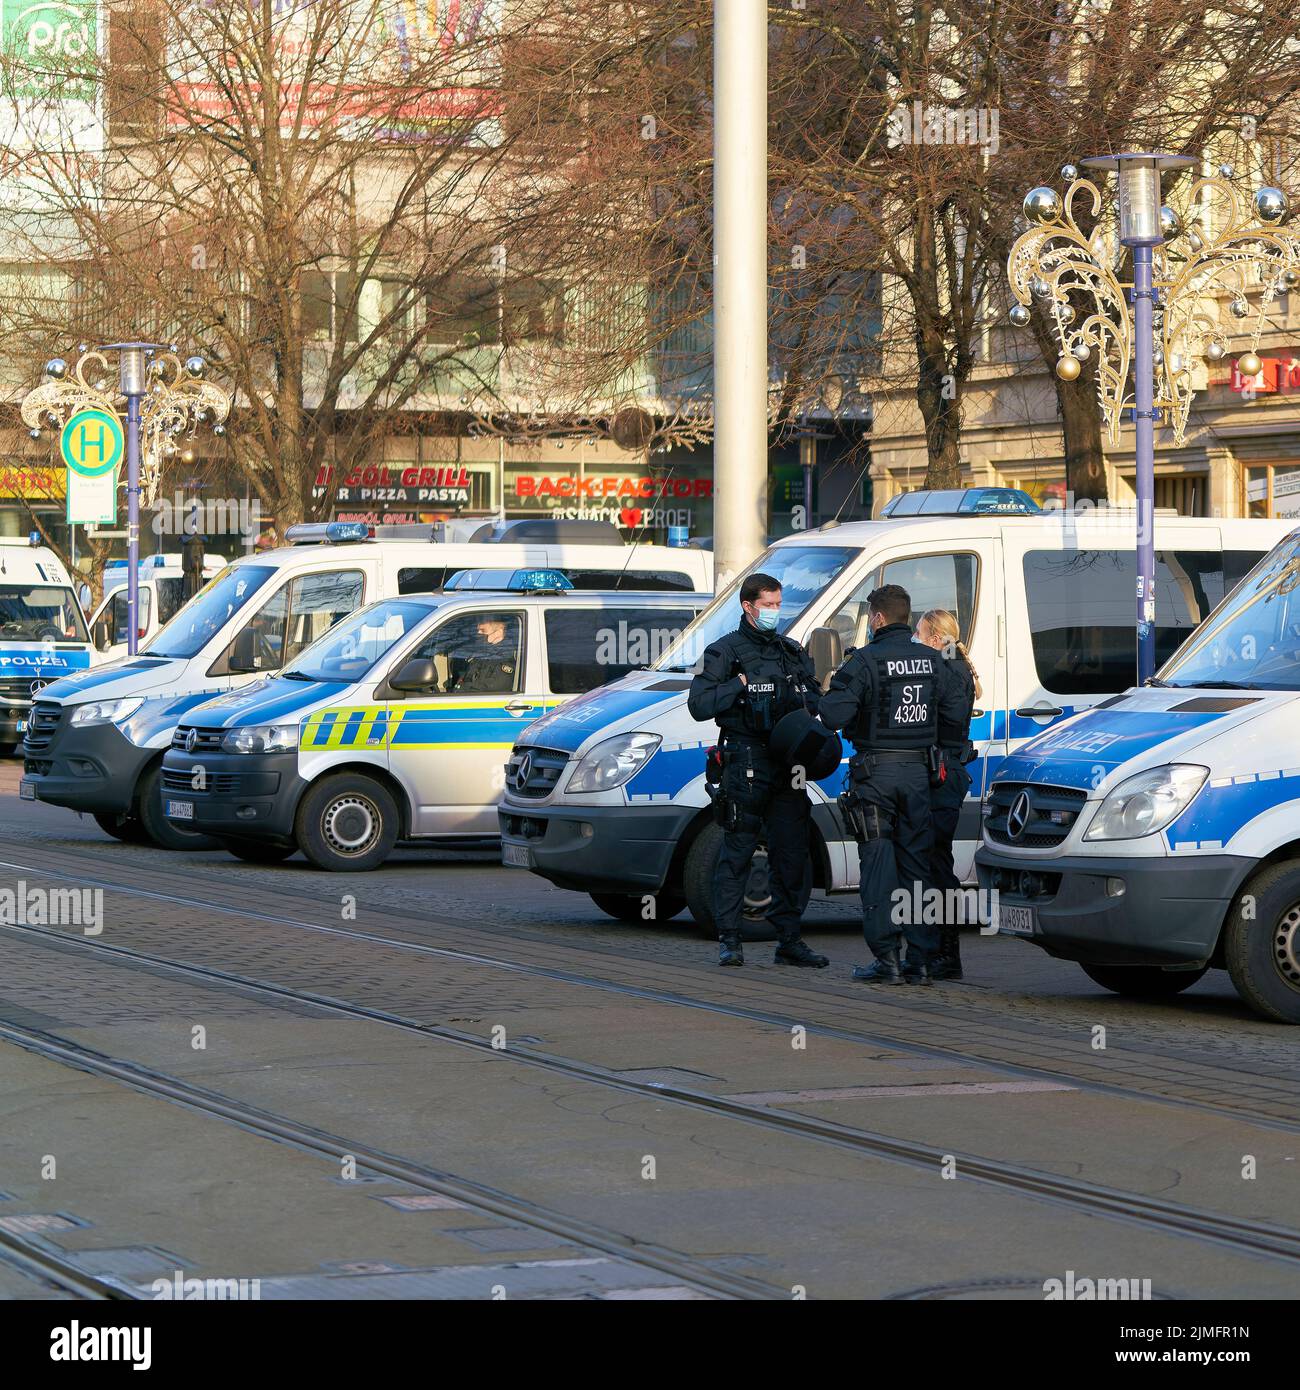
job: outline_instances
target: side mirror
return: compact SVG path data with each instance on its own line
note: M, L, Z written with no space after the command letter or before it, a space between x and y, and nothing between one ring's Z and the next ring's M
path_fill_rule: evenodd
M435 664L431 659L413 659L404 664L397 672L390 677L388 683L392 689L399 691L416 691L436 689L438 685L438 676Z
M230 672L239 674L256 672L259 668L256 651L256 642L257 634L251 623L237 635L231 646L227 667Z
M818 684L825 688L830 676L844 663L842 635L835 629L828 627L818 627L811 632L808 641L807 648L814 667Z

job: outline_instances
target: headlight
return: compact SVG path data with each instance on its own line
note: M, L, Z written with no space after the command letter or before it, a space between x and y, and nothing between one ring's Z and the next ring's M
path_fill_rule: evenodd
M1208 776L1208 768L1191 765L1167 765L1127 779L1108 795L1096 813L1083 838L1088 841L1133 839L1150 834L1167 827L1195 797Z
M249 726L235 729L225 735L221 744L223 751L233 753L266 753L296 751L299 745L299 726L295 724L283 725Z
M614 737L597 745L582 758L569 779L565 791L573 793L592 793L610 790L625 784L653 754L662 742L661 736L647 733L632 733Z
M81 725L123 721L135 713L143 703L143 697L131 697L115 700L83 704L75 707L70 721L72 725Z

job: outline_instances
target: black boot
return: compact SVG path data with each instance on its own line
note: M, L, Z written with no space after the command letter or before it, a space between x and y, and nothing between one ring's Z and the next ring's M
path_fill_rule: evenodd
M718 965L723 966L743 966L744 960L739 932L720 936L719 941L719 956Z
M945 927L940 929L940 949L930 968L931 978L935 980L962 980L963 974L960 952L960 933L956 927Z
M852 973L853 980L893 985L905 984L897 949L888 949L877 953L876 959L868 966L855 966Z
M828 958L814 952L798 937L780 941L774 953L774 963L810 968L823 968L829 965Z

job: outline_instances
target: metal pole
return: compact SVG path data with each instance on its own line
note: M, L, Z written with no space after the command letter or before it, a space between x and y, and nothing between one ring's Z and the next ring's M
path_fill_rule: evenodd
M1154 381L1153 356L1155 349L1152 290L1153 254L1151 245L1134 245L1135 357L1135 402L1137 533L1137 681L1140 686L1155 674L1154 444Z
M767 538L767 397L768 375L767 324L767 5L759 0L714 0L714 387L715 403L714 464L714 540L715 584L719 589L752 563Z
M139 503L140 443L140 395L133 393L127 395L128 537L128 654L133 656L137 653L138 630Z

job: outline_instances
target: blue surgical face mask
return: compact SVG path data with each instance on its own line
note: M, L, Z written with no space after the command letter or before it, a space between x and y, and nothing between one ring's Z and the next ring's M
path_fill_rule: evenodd
M779 609L771 608L758 608L756 612L756 624L761 630L772 631L777 628L779 620Z

